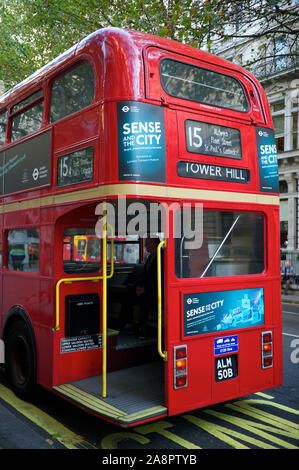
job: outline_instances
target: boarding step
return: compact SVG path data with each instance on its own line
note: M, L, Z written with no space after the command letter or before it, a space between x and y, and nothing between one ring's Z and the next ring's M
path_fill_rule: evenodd
M167 409L164 405L164 380L163 367L161 363L156 362L123 370L111 372L107 374L107 398L101 397L101 376L92 377L53 387L54 391L60 395L68 398L69 400L83 408L124 427L161 417L167 416Z

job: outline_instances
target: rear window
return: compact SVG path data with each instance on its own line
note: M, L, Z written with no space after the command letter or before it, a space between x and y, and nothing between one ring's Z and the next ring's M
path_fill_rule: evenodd
M243 112L247 112L249 108L247 100L241 83L233 77L193 65L170 59L163 59L160 64L160 72L162 87L169 95L184 99Z
M257 274L264 272L264 215L257 213L242 213L227 211L203 210L202 233L202 244L200 248L196 249L189 249L185 243L189 240L184 237L175 239L175 271L178 278L195 278L218 277ZM176 227L182 227L181 211L177 211L175 215L175 221ZM191 214L191 221L193 226L195 226L196 216L194 209Z

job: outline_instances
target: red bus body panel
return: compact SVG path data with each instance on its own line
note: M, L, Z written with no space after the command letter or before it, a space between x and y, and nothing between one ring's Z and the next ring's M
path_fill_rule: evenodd
M163 201L170 204L174 201L202 202L204 209L262 212L265 218L265 270L263 274L199 279L178 279L174 273L175 255L173 238L169 238L165 252L165 286L164 295L165 331L164 346L168 353L168 360L165 364L165 406L172 415L276 386L282 384L282 359L279 230L279 202L277 194L264 194L264 198L277 198L275 203L257 203L260 194L256 133L256 126L272 129L270 110L263 89L250 73L220 58L168 40L140 33L108 28L93 34L0 98L0 112L42 87L44 91L45 110L41 129L33 135L38 135L51 130L51 183L47 186L1 196L4 211L1 215L3 240L8 230L17 228L38 227L40 231L40 273L28 273L9 271L5 260L1 272L2 305L0 319L0 332L12 308L17 305L25 311L31 323L35 335L37 354L37 382L48 388L102 373L102 349L61 354L60 343L64 335L64 323L65 295L98 292L102 284L80 283L62 284L60 292L61 329L55 332L55 291L57 282L67 276L62 269L63 228L74 226L94 227L96 222L95 207L100 201L123 193L134 198ZM213 341L217 333L188 337L183 336L183 295L189 293L222 291L263 286L265 302L265 324L261 326L227 331L223 335L234 334L239 336L238 376L231 380L216 383L215 378ZM164 113L166 144L166 183L130 182L119 181L118 168L118 127L116 103L122 101L139 101L161 107ZM242 83L249 103L249 111L244 113L188 101L168 96L162 87L159 74L159 62L164 56L234 76ZM89 107L51 124L48 120L51 84L54 78L81 60L88 60L93 66L96 78L94 100ZM185 122L186 118L235 128L241 131L242 159L228 162L227 158L194 154L186 151ZM93 181L62 187L57 186L58 157L87 146L94 147ZM205 179L178 177L177 165L180 160L233 167L250 170L250 181L246 184ZM173 389L174 372L173 347L186 344L188 348L188 386L181 389ZM261 331L273 330L273 367L266 369L261 368ZM114 338L108 345L108 357L113 355ZM2 260L6 259L7 245L3 242ZM6 142L1 152L17 144ZM31 134L16 143L25 142L30 139ZM246 195L247 201L239 200L238 195ZM196 196L194 190L201 190L202 197Z

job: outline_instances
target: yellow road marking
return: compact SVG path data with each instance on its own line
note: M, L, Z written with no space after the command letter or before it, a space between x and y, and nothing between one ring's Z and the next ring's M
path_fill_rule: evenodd
M298 447L282 439L276 437L274 434L275 433L290 437L289 433L277 427L272 426L254 422L246 419L230 415L214 410L209 409L203 411L212 416L225 421L229 423L240 427L244 430L249 432L255 434L261 438L271 442L272 444L267 443L263 441L255 440L260 443L259 446L266 449L275 448L272 443L285 448L294 449L298 449ZM238 411L237 407L234 408Z
M56 420L32 404L19 399L13 392L3 385L0 385L0 398L38 426L44 430L54 439L55 439L68 449L75 449L79 447L77 445L84 442L84 438L74 433Z
M195 444L184 439L174 434L166 429L175 426L167 421L160 421L152 423L144 425L134 429L139 433L143 435L149 434L154 432L174 442L184 448L191 449L200 449L200 447Z
M262 392L256 392L255 395L258 395L265 398L270 399L274 399L274 397L269 395Z

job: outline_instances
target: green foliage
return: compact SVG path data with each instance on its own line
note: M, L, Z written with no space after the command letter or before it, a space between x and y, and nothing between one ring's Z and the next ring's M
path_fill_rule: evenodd
M111 26L137 30L178 40L199 48L208 31L208 25L219 21L219 15L213 13L213 6L222 3L218 0L201 1L195 0L154 0L150 2L143 0L70 0L3 0L0 9L0 77L6 89L12 86L92 32L101 28Z
M256 0L254 12L248 0L240 2L217 0L59 0L0 0L0 78L6 89L19 82L40 67L97 29L110 26L142 31L180 41L199 48L205 43L210 51L214 52L215 37L223 39L234 35L227 32L226 25L230 25L233 31L241 10L243 23L253 16L266 18L274 15L278 18L281 30L284 12L278 7L283 3L275 0ZM239 36L239 31L235 28ZM246 28L242 30L246 33Z

